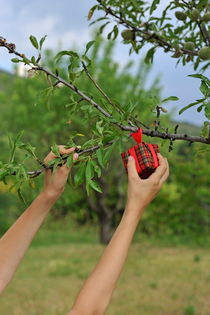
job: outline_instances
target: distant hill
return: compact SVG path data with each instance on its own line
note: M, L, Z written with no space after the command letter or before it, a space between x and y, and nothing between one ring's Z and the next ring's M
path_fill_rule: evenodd
M202 127L200 127L196 125L186 122L180 122L172 120L172 123L175 125L177 125L178 123L179 127L177 133L186 134L184 133L196 136L200 135L200 132Z

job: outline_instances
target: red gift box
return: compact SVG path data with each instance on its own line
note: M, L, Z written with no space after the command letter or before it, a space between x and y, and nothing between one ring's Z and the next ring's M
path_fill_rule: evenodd
M158 166L159 164L157 154L159 151L158 145L142 142L142 130L140 127L139 130L135 133L131 134L136 141L137 142L138 142L135 146L129 149L128 151L121 153L121 156L123 160L124 166L127 173L127 164L129 155L133 156L135 160L136 164L136 168L139 175L142 179L145 179L149 177L155 170Z

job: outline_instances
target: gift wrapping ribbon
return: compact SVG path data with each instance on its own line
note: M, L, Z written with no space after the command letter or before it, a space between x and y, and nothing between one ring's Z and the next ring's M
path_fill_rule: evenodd
M131 134L131 135L137 143L141 143L142 141L142 128L140 128L137 130L138 131Z
M141 143L142 141L142 128L140 128L136 131L138 132L131 133L131 135L137 143ZM157 157L156 152L155 152L152 144L147 144L152 155L154 163L154 167L157 168L159 164L158 161ZM138 162L138 161L134 147L132 147L129 151L130 155L134 157L136 164L137 172L140 172L141 170L141 168Z

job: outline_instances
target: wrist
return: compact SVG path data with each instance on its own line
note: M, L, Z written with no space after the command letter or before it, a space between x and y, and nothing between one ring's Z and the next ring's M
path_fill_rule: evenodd
M133 220L138 220L138 221L140 220L145 208L143 205L133 202L128 200L126 204L125 211L126 218L127 217L135 219Z
M50 203L54 204L59 198L61 194L57 192L48 190L49 189L43 189L45 190L41 191L40 196L45 200Z

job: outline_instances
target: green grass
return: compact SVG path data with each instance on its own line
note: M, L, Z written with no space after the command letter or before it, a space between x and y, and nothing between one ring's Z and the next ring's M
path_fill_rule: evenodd
M141 236L137 236L132 247L122 275L114 294L112 302L106 315L183 315L187 314L204 315L210 314L210 301L209 297L210 287L210 251L204 248L179 246L173 247L164 247L141 240ZM41 229L24 259L13 280L3 294L0 301L0 314L11 315L55 315L66 314L72 304L81 285L89 274L103 251L103 246L97 244L97 228L70 226L66 223L61 221Z

